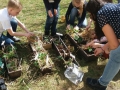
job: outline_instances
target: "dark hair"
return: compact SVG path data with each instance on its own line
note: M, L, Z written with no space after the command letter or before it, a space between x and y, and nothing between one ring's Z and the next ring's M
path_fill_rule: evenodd
M106 2L105 2L102 0L89 0L86 6L86 11L90 13L91 15L91 17L90 18L95 21L94 25L95 23L95 32L97 36L98 40L99 39L103 36L104 36L104 33L102 31L102 27L101 29L97 20L97 13L100 9Z

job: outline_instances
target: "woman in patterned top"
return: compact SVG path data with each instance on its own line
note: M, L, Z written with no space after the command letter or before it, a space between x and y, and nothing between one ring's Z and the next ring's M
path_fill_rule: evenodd
M106 90L107 86L112 79L113 79L120 69L120 47L119 43L120 35L120 4L107 3L102 1L103 0L89 0L89 1L86 6L86 9L90 15L91 19L94 20L95 24L95 29L97 37L99 37L99 38L105 35L108 41L102 48L96 48L94 52L96 56L97 55L98 55L104 52L106 48L109 48L110 51L108 63L107 63L103 73L101 77L98 79L87 78L86 82L87 82L88 85L92 88L96 90Z

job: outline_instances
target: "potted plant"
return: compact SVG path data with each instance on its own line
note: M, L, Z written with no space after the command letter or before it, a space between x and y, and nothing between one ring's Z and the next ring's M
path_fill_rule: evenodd
M32 61L31 59L31 63L36 67L38 68L43 72L41 73L45 73L45 70L46 71L46 74L47 72L46 69L47 70L50 71L51 71L52 63L53 62L49 59L48 54L43 46L43 41L42 41L38 39L38 41L37 39L34 43L30 43L30 46L33 52L33 56L34 54Z
M52 48L52 44L50 40L52 38L49 36L43 36L43 46L45 49L49 49Z
M20 61L16 51L16 48L11 44L12 45L5 46L4 51L4 53L3 58L4 58L6 63L6 67L8 72L9 77L14 79L15 78L19 77L20 75L21 77L21 71L22 73L20 66Z

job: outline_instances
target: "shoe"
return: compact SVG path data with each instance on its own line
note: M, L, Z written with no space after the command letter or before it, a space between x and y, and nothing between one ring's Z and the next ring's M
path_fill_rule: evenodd
M14 42L19 42L20 40L20 39L14 36L11 38Z
M87 78L86 81L87 85L94 90L106 90L107 86L104 86L100 85L99 81L97 79Z
M49 35L49 31L45 31L44 35Z
M56 36L56 33L51 33L51 36Z

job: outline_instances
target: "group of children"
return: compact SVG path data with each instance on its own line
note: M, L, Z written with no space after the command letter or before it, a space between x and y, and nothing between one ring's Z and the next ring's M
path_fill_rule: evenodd
M106 66L102 76L97 80L98 79L87 78L87 84L91 87L98 90L106 90L106 88L108 84L118 72L120 68L120 57L119 53L120 53L119 41L120 36L119 31L120 27L119 22L120 24L120 9L119 11L120 4L116 4L104 2L105 1L111 1L113 0L104 0L104 1L100 0L89 0L88 3L84 0L72 0L69 5L65 15L66 23L66 29L70 29L70 25L74 27L74 29L78 29L84 27L88 28L87 24L86 15L86 11L88 12L92 21L94 22L95 26L95 32L92 34L94 37L92 41L85 46L90 46L94 48L96 48L94 52L96 56L103 52L110 53L110 56L108 64ZM0 9L0 44L2 44L4 43L5 45L12 44L17 41L19 41L20 40L16 37L14 36L24 36L28 38L34 35L34 33L30 32L25 26L25 25L20 22L16 17L22 9L22 5L19 0L9 0L6 8ZM57 30L56 27L58 21L59 13L59 4L61 0L43 0L44 4L46 9L47 17L45 25L45 29L44 34L47 35L51 34L51 37L52 36L56 35ZM17 32L16 33L17 25L21 27L25 32ZM3 33L6 29L7 31L7 35L6 37ZM75 25L75 22L77 16L78 24ZM50 32L51 29L51 33ZM98 39L99 37L99 41Z
M4 42L4 45L13 44L15 42L20 41L19 38L15 37L16 36L25 36L29 38L29 37L34 35L35 34L31 32L25 27L26 26L19 21L21 20L18 20L16 16L17 16L22 9L22 4L18 1L20 0L9 0L7 7L0 10L1 13L0 14L1 19L0 20L0 31L1 29L0 33L1 37L0 38L0 44L3 44ZM84 0L72 0L69 5L68 9L67 9L65 17L66 17L66 29L70 29L71 24L74 28L74 29L78 29L82 27L86 27L87 26L86 13L85 7L86 1ZM56 26L58 21L59 13L59 4L61 0L43 0L46 10L47 16L45 25L45 29L44 33L45 35L49 35L50 33L50 29L51 31L51 36L57 35L56 34L57 31ZM26 33L20 32L16 32L17 28L17 26L19 26L24 30L25 30ZM78 20L78 24L76 25L74 24L75 20L76 16ZM4 35L3 32L4 31L7 30L7 36Z
M84 27L85 28L86 26L86 29L89 28L90 25L87 25L86 12L85 6L87 2L84 0L72 0L69 5L65 15L66 25L66 29L71 30L71 26L75 28L74 29L78 30L79 29ZM60 0L43 0L44 4L46 9L47 17L45 25L45 30L44 34L47 35L49 35L50 33L51 30L51 37L52 36L56 35L57 30L56 27L59 15L59 6ZM101 47L105 44L101 43L105 41L102 41L98 42L100 40L97 40L97 42L96 43L94 39L92 42L86 45L87 47L90 46L94 48L99 47ZM78 24L75 24L75 21L77 17ZM95 32L94 33L95 35Z
M120 69L120 57L119 52L120 54L120 48L119 41L120 36L119 32L120 27L119 23L120 25L120 4L114 4L113 5L112 0L89 0L86 4L86 1L84 0L72 0L69 6L65 15L66 23L66 29L72 30L69 28L72 26L76 29L78 30L79 28L84 27L88 28L86 18L86 11L88 12L89 16L94 23L95 27L95 36L98 38L85 45L87 46L91 46L95 48L94 54L97 56L98 55L105 52L108 53L109 53L109 58L108 63L107 63L103 73L101 77L98 79L87 78L86 81L88 86L89 85L92 89L99 90L106 90L107 86L112 79L113 79ZM74 23L77 16L78 23L76 26ZM55 15L57 14L54 14L56 9L55 10L53 5L53 14ZM54 1L55 3L55 0L47 0L50 1ZM48 19L46 20L46 24L47 26L47 21ZM49 29L51 28L47 29L45 30L51 30ZM48 13L49 15L49 10ZM48 18L48 16L46 17ZM118 1L119 3L119 0ZM109 3L110 2L112 3ZM52 28L51 29L52 31Z

